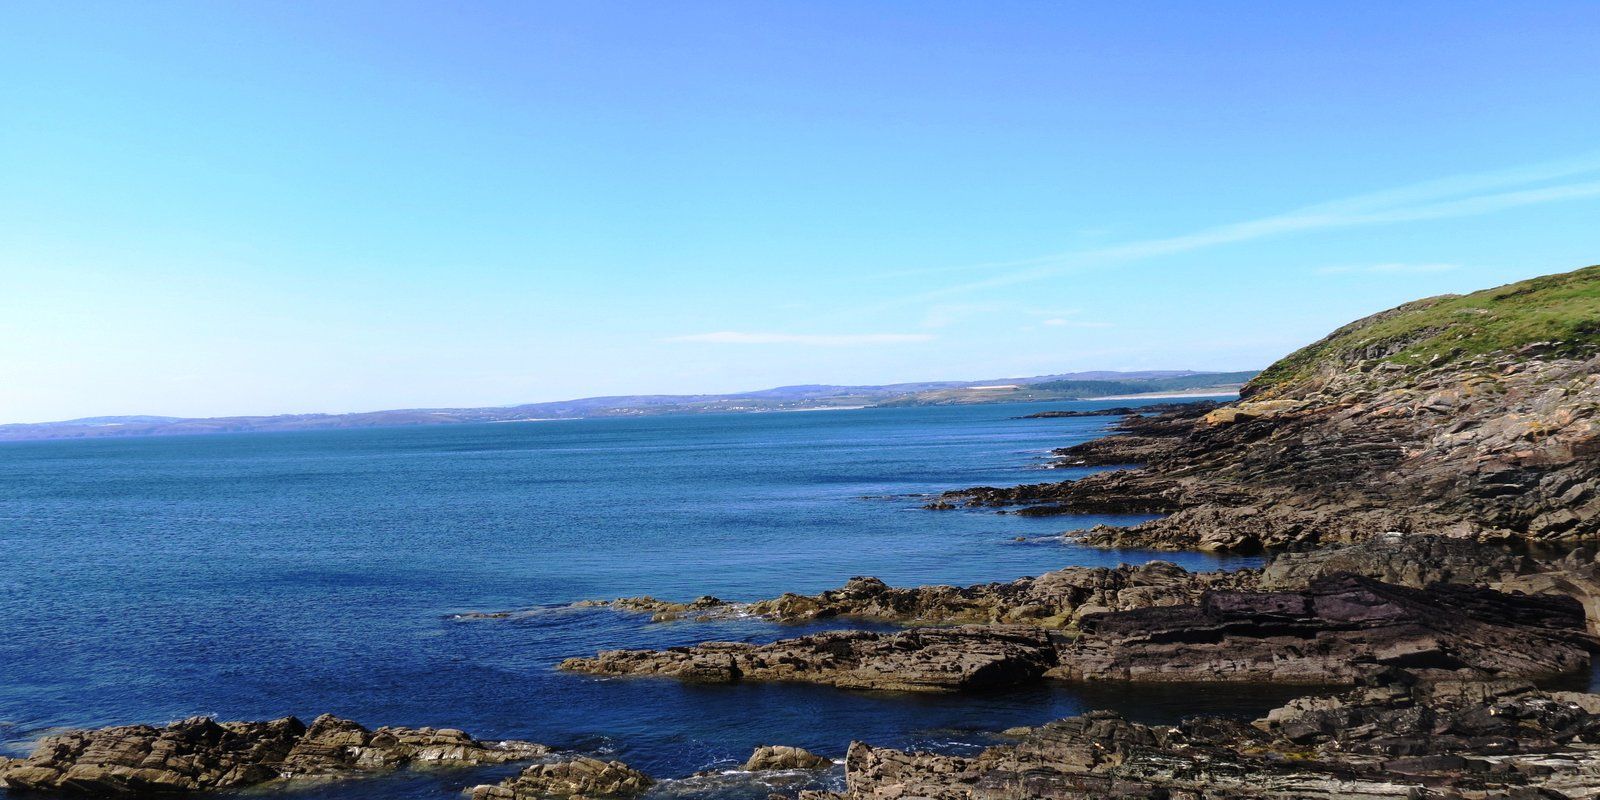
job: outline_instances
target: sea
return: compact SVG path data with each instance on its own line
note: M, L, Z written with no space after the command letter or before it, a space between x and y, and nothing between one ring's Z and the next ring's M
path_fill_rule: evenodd
M858 692L785 684L687 685L669 679L592 677L556 671L561 659L613 648L660 648L708 640L761 642L856 622L784 625L755 620L653 623L644 614L571 606L575 601L643 595L682 601L704 595L743 601L838 587L852 576L873 575L895 585L1005 581L1067 566L1171 560L1193 570L1257 564L1253 558L1084 548L1061 534L1095 524L1137 524L1141 516L1018 516L983 510L925 511L927 496L947 489L1070 479L1089 469L1044 470L1049 450L1101 436L1115 417L1020 419L1033 411L1137 404L1133 400L617 418L396 428L0 443L0 755L24 755L38 737L69 728L172 721L198 715L247 720L332 713L367 724L454 727L484 739L516 738L624 762L666 780L656 795L741 798L838 781L838 769L822 775L724 775L760 744L793 744L839 759L851 742L966 753L998 741L994 732L1106 707L1147 722L1170 722L1198 712L1256 716L1298 691L1252 687L1053 685L959 696ZM499 766L336 782L295 791L297 798L439 798L516 771ZM461 619L458 614L514 610L504 619Z

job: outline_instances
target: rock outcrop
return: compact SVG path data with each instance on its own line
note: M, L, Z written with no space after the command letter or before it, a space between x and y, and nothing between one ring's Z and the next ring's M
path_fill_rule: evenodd
M619 761L605 761L591 757L575 756L529 766L519 774L496 784L479 785L467 790L471 800L549 800L553 798L631 798L644 793L657 783L651 777Z
M1457 297L1432 298L1358 321L1276 363L1245 387L1241 400L1198 417L1152 416L1142 427L1064 452L1065 463L1143 463L1143 469L1084 477L1077 481L1001 489L986 487L944 494L929 506L1019 506L1028 513L1165 513L1168 517L1128 528L1095 528L1081 537L1093 545L1181 549L1236 550L1360 541L1386 531L1442 533L1478 539L1577 540L1600 536L1600 313L1600 266Z
M1586 670L1599 643L1587 634L1583 605L1568 596L1510 594L1462 585L1436 584L1425 590L1406 588L1355 575L1318 577L1303 589L1279 591L1205 589L1184 603L1136 604L1131 610L1090 612L1076 617L1076 630L1058 633L1032 626L969 625L947 628L915 628L896 633L845 631L814 634L761 645L713 642L664 650L620 650L564 661L562 669L601 675L657 675L707 684L744 680L812 682L841 688L916 691L962 691L1054 679L1153 682L1269 682L1326 685L1350 684L1388 668L1404 667L1432 678L1553 678Z
M0 760L0 787L94 795L168 793L238 788L273 781L325 776L353 776L416 765L469 766L525 760L550 752L546 746L518 741L481 741L455 729L387 727L371 730L349 720L324 714L308 726L292 716L268 722L218 722L202 716L161 727L137 725L65 733L43 739L27 759Z
M860 631L825 632L761 645L718 641L664 650L606 650L591 658L572 658L561 663L561 669L599 675L654 675L701 683L729 683L737 681L790 681L816 683L842 688L929 692L963 691L1023 684L1039 680L1055 663L1055 645L1047 631L1028 627L967 626L950 628L917 628L895 633Z
M1298 700L1253 724L1202 716L1175 726L1145 726L1108 712L1094 712L1032 728L1015 743L993 747L974 757L911 753L853 743L846 758L846 790L841 794L809 792L809 799L890 800L915 797L942 800L996 800L1019 797L1085 800L1108 798L1239 800L1308 800L1312 798L1551 798L1593 795L1600 776L1600 696L1539 691L1524 683L1392 685L1361 689L1339 697Z
M1157 562L1116 567L1073 567L1012 581L960 587L942 585L896 588L870 577L852 578L844 587L812 595L787 594L741 607L742 612L785 622L795 622L840 617L913 624L952 624L969 623L1026 624L1052 628L1067 627L1085 614L1192 602L1205 590L1216 588L1243 588L1254 584L1254 571L1192 573L1168 562Z
M1153 607L1086 617L1079 623L1084 635L1058 648L1058 663L1048 676L1065 679L1152 682L1269 682L1281 684L1351 684L1387 668L1402 667L1432 678L1552 678L1588 670L1591 653L1600 643L1588 636L1581 604L1567 597L1509 595L1491 590L1440 584L1425 590L1409 589L1351 575L1320 578L1304 591L1261 592L1219 591L1206 592L1195 605Z
M822 769L832 766L833 760L815 754L802 748L789 746L769 746L757 747L741 768L746 771L763 771L809 769Z
M1164 560L1116 567L1069 567L1032 577L960 587L945 585L892 587L873 577L854 577L842 587L812 595L786 593L776 598L746 603L704 597L687 604L644 597L574 604L650 613L653 620L713 620L755 616L787 624L839 618L914 625L943 624L998 624L1069 628L1089 614L1194 603L1205 590L1304 590L1320 578L1348 573L1415 589L1438 583L1468 585L1529 594L1558 594L1574 597L1588 609L1592 630L1600 631L1600 564L1589 550L1576 550L1559 559L1539 559L1499 544L1433 535L1387 533L1353 544L1271 554L1264 567L1193 573Z

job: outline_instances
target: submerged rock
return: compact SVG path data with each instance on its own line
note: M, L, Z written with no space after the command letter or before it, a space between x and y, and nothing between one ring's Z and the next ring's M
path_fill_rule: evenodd
M529 766L518 775L496 784L479 785L466 790L472 800L543 800L547 798L629 798L643 793L657 783L651 778L619 761L606 761L581 755Z
M351 776L418 765L463 766L505 763L549 753L544 745L515 741L479 741L455 729L385 727L371 731L349 720L323 714L308 727L292 716L268 722L218 722L201 716L161 727L138 725L72 732L44 738L27 759L0 760L0 787L97 795L184 792L238 788L272 781L323 776Z

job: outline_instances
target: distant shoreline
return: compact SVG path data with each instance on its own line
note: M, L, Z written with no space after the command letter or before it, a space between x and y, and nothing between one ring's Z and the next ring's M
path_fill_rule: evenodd
M1228 391L1194 392L1148 393L1084 398L1080 399L1084 401L1151 399L1163 398L1184 399L1224 397L1239 397L1238 389Z

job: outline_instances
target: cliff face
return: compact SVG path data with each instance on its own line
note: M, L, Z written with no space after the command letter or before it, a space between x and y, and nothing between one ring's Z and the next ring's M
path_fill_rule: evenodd
M1126 434L1095 443L1095 463L1114 462L1120 439L1141 469L1016 490L975 490L947 495L943 503L1032 505L1034 512L1167 510L1172 516L1129 529L1095 529L1084 538L1105 545L1224 549L1360 540L1385 531L1440 532L1483 539L1567 540L1600 536L1600 266L1466 295L1425 299L1355 322L1277 362L1246 386L1239 401L1194 418L1131 419ZM1080 455L1070 448L1061 454L1068 462Z

